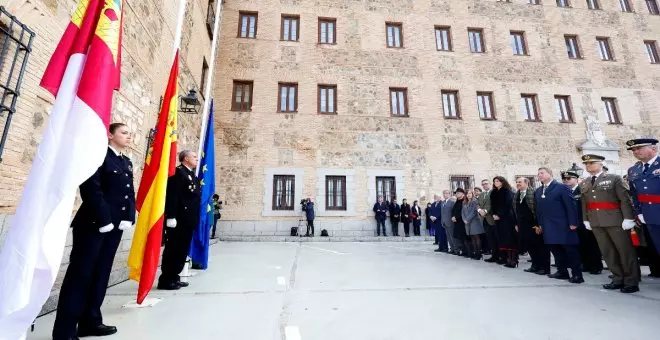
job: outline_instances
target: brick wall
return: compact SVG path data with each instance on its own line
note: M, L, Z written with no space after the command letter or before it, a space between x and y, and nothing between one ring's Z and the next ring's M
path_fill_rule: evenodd
M473 175L475 180L502 175L512 180L515 175L534 175L542 164L558 171L569 168L581 155L578 148L586 139L585 117L597 116L607 137L622 147L629 137L660 134L660 66L649 63L642 40L660 40L660 20L648 13L642 0L634 0L638 13L622 13L616 0L600 0L603 10L588 10L584 1L572 1L572 8L557 8L554 1L543 1L540 6L529 5L527 0L498 1L494 0L323 0L312 1L280 0L263 1L235 0L224 5L221 45L215 82L216 102L216 155L226 162L220 164L216 186L225 204L223 216L223 232L234 235L284 234L297 219L264 215L264 180L270 169L286 167L304 170L299 184L304 186L302 197L314 197L326 185L318 180L318 169L353 169L355 216L319 217L319 224L340 225L337 230L362 231L361 221L370 220L370 170L402 170L406 187L397 197L429 201L433 193L449 187L450 175ZM232 80L254 81L252 111L231 112ZM298 112L290 114L277 113L278 82L298 82ZM337 84L338 115L317 114L317 84ZM407 87L409 118L390 117L388 87ZM476 91L493 91L497 121L480 121L476 101ZM256 39L237 38L239 11L259 12ZM440 92L444 89L459 90L460 120L444 119ZM300 15L299 42L280 41L281 14ZM542 122L526 122L521 111L521 93L537 93ZM336 45L318 45L318 17L336 18ZM554 95L570 95L575 124L559 123L555 111ZM386 22L402 22L404 48L386 48ZM451 26L453 52L437 52L434 30L435 25ZM617 97L623 125L608 125L601 97ZM469 51L467 28L483 28L486 53L477 55ZM524 31L529 56L514 56L509 40L510 31ZM616 61L600 61L596 43L597 36L609 36ZM578 34L583 59L569 60L563 35ZM619 164L609 164L613 172L621 171L633 163L630 153L622 150ZM257 228L263 223L267 230Z
M155 125L161 97L165 87L172 60L172 49L178 1L126 0L124 4L124 25L121 90L115 94L112 120L127 123L133 134L134 143L127 153L135 165L136 187L139 181L146 151L146 137L150 128ZM58 41L70 19L71 14L78 1L72 0L4 0L3 5L23 23L36 32L36 36L14 117L10 129L2 163L0 163L0 245L4 240L10 220L19 201L23 186L54 100L49 93L38 87L39 80ZM181 95L186 94L190 88L200 89L203 57L209 60L210 40L206 29L207 5L206 0L189 0L186 12L186 22L182 36L179 86ZM179 148L197 149L201 115L183 115L179 115ZM117 255L110 282L115 283L126 279L126 262L132 238L132 232L126 232ZM44 312L55 308L57 293L62 275L60 275L54 288L52 297L44 307ZM70 231L61 267L61 274L65 271L70 251L71 237Z

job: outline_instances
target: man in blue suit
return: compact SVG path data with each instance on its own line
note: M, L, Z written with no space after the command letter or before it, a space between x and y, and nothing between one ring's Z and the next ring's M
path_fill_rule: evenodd
M377 223L377 236L381 236L381 229L382 227L383 236L386 237L387 235L385 227L385 222L387 218L387 213L389 208L387 203L383 202L382 196L378 196L377 201L374 205L373 209Z
M628 170L628 177L630 192L633 202L634 208L640 222L646 224L650 235L656 248L656 250L660 255L660 160L658 157L656 144L659 140L652 138L641 138L627 141L628 148L639 161Z
M438 194L434 194L434 201L431 206L429 212L431 222L435 231L435 239L438 247L434 252L448 252L448 247L446 235L444 228L442 226L442 205L441 198Z
M557 272L548 276L557 279L568 280L572 283L578 284L584 282L578 248L579 240L577 232L578 219L577 208L573 200L572 190L568 186L559 183L553 179L552 172L549 168L543 167L538 170L538 177L543 186L535 191L538 227L536 233L543 233L544 241L549 247L554 257L557 268ZM570 267L573 276L569 276L568 267Z

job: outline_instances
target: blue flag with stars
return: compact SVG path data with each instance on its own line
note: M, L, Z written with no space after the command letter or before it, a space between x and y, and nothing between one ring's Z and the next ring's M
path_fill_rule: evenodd
M214 209L212 197L215 192L214 159L214 140L213 117L213 99L210 105L210 111L203 148L199 164L200 170L198 175L200 180L201 190L200 219L197 227L194 231L190 251L190 255L193 264L201 266L201 269L206 269L208 265L209 248L210 230L213 226L214 220Z

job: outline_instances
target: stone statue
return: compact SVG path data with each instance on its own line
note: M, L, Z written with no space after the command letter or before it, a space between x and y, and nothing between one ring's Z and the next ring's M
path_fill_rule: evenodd
M607 145L606 139L604 134L599 120L596 116L592 115L585 115L587 141L591 141L597 145L602 147L606 147Z

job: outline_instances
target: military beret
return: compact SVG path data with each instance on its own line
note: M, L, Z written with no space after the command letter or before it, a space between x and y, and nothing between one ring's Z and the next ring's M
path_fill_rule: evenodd
M653 138L638 138L636 139L632 139L627 141L626 144L628 146L627 150L631 150L632 148L645 146L654 145L658 143L658 140Z
M576 173L572 171L565 171L563 172L562 173L562 178L579 178L579 175Z
M603 162L605 159L605 157L598 155L590 154L586 154L582 156L582 161L583 163L598 162Z

